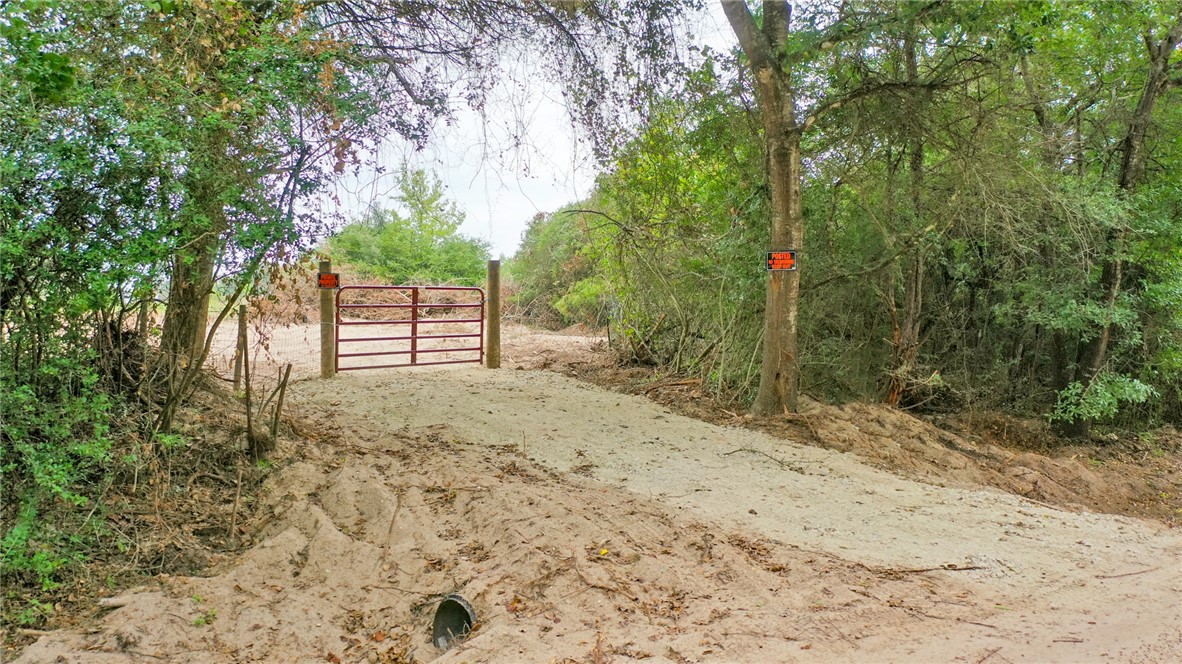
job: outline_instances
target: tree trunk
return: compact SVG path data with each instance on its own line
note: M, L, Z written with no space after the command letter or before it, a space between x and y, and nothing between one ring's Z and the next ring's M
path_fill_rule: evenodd
M796 411L798 391L797 330L799 288L799 271L769 271L765 310L763 350L760 383L751 412L760 415L773 415ZM771 187L771 250L802 249L803 221L801 194L801 167L800 134L793 128L786 131L781 127L768 133L774 136L779 133L778 140L769 141L769 183Z
M909 378L915 369L919 352L924 280L924 247L918 244L912 251L904 284L904 314L902 322L893 333L893 366L889 376L886 403L897 407L906 392ZM922 129L918 123L924 105L921 92L913 91L910 100L909 136L907 140L908 166L910 178L910 198L913 228L922 228L924 211L922 201L923 182L924 148ZM908 27L908 34L904 44L906 82L913 87L918 81L918 66L913 24Z
M173 256L168 300L162 325L161 352L155 378L165 394L163 410L158 420L160 430L167 431L185 390L192 381L186 374L199 369L205 350L209 303L214 284L215 270L228 224L222 194L229 185L222 182L226 158L225 138L219 131L210 135L204 160L192 166L184 181L186 202L183 208L182 230L180 240Z
M161 349L165 354L177 357L183 365L200 357L204 345L210 295L212 291L217 249L217 242L204 241L184 254L175 256L173 262L167 307L162 327Z
M787 51L791 8L784 0L764 0L762 27L757 23L744 2L722 1L722 8L749 62L754 77L767 157L768 184L771 191L770 250L803 249L803 213L801 197L802 172L800 143L803 126L798 122L795 96L787 66L782 60ZM768 272L760 383L751 412L760 415L774 415L796 410L798 389L797 322L799 290L799 270Z
M1052 122L1046 104L1030 70L1029 58L1024 53L1019 61L1019 69L1025 89L1031 101L1031 108L1042 136L1042 159L1047 168L1053 171L1062 169L1059 146L1062 127ZM1068 337L1062 330L1053 330L1050 335L1050 364L1052 389L1057 393L1067 388L1073 379L1069 358ZM1048 275L1056 274L1056 253L1052 242L1044 237L1040 242L1039 249L1043 270ZM1049 228L1056 222L1048 213L1043 223ZM1076 154L1077 167L1082 168L1082 154ZM1083 146L1083 138L1076 138L1077 144ZM1078 170L1077 175L1082 178L1084 171ZM1077 112L1076 134L1079 129Z

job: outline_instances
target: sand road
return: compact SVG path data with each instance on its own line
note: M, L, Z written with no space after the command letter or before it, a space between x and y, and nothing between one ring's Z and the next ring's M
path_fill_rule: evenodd
M267 484L250 548L208 577L167 578L126 595L90 629L56 632L28 647L18 662L324 662L797 662L1182 662L1182 534L1152 521L1057 509L994 490L966 490L913 481L870 467L852 456L680 416L643 397L610 392L555 372L459 366L349 372L328 381L301 377L291 388L292 410L331 435L302 446ZM480 612L480 627L463 645L442 653L429 643L430 608L442 593L463 592ZM316 357L307 353L297 375L313 374Z

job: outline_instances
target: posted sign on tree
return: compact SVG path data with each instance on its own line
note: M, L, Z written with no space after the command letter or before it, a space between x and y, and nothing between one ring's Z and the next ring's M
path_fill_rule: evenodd
M767 271L780 270L796 270L796 250L785 250L783 251L777 251L767 252Z

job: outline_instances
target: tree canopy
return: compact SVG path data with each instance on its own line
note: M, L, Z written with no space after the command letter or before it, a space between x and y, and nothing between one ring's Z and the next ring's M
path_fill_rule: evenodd
M0 328L0 452L4 567L48 589L89 544L72 543L70 533L95 510L95 494L140 453L166 455L177 410L196 388L217 325L263 278L267 265L300 256L325 237L335 211L323 209L325 186L363 161L381 141L396 140L417 147L461 104L481 109L503 58L528 47L543 54L547 72L566 83L571 104L585 117L601 116L610 98L632 106L637 87L616 87L615 80L644 78L646 88L677 70L653 65L674 51L675 2L549 4L539 2L348 0L329 2L225 2L218 0L115 2L13 1L0 3ZM488 248L446 236L450 211L399 218L425 231L438 255L428 274L456 266L455 279L472 280L470 264ZM382 230L393 243L419 241L396 231L403 225L388 215ZM43 508L52 503L76 506L46 521ZM218 309L209 309L215 286L223 296ZM35 609L26 622L44 617Z
M578 280L603 279L621 336L645 342L635 357L703 375L720 391L770 413L782 412L796 389L838 400L871 398L910 408L988 407L1047 417L1078 437L1089 422L1179 417L1178 211L1179 57L1182 11L1178 3L765 3L750 11L741 2L724 6L739 37L739 49L709 55L616 157L580 214L575 250L596 268ZM797 273L760 275L762 251L800 249ZM528 237L558 236L533 226Z

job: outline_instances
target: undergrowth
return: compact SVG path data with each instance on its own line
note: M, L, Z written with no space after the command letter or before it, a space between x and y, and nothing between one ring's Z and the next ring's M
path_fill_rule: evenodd
M0 397L4 427L0 439L3 531L0 540L3 603L0 618L13 646L16 630L63 626L99 598L160 573L194 574L204 569L216 555L236 549L239 537L230 526L248 521L257 487L271 471L271 464L253 464L248 456L242 405L208 379L185 409L173 434L145 436L145 414L132 399L104 393L85 374L54 383L73 386L62 394L40 395L28 388L5 391ZM234 499L241 481L239 501Z

